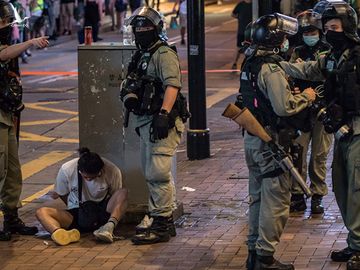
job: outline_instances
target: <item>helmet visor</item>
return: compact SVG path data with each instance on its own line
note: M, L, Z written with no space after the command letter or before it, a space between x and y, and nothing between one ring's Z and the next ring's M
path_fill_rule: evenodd
M321 29L321 16L320 14L310 10L300 13L297 17L297 18L300 30L309 28L314 27L318 29Z
M275 13L277 20L277 29L280 31L285 33L289 35L294 35L297 33L298 29L298 23L297 19L284 15L279 13Z
M151 8L145 6L137 9L134 12L129 18L125 19L125 25L131 25L135 17L139 16L144 17L150 20L155 26L159 24L162 19L162 16L155 10Z

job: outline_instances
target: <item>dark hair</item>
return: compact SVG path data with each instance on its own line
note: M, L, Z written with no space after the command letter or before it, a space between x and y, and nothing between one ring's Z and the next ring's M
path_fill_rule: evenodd
M100 156L96 153L95 152L91 152L88 148L84 147L83 147L79 149L78 150L80 157L78 161L78 170L85 173L90 174L98 174L104 166L104 163Z

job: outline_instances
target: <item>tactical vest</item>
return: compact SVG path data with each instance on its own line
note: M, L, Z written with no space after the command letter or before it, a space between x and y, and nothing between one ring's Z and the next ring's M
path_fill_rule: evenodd
M312 128L308 121L310 112L310 111L306 109L293 116L287 117L279 117L274 111L270 101L259 88L257 84L258 79L258 75L261 70L263 64L276 64L281 67L279 62L283 59L277 55L268 55L266 56L256 56L246 59L240 76L241 85L240 90L243 100L243 106L248 108L259 122L265 127L269 126L272 130L277 132L282 129L288 129L299 130L307 132Z
M344 115L344 121L348 121L352 119L353 116L360 116L360 45L357 45L350 50L348 57L341 65L340 67L336 67L336 62L328 56L326 59L325 63L327 78L325 84L325 97L328 104L333 100L342 108Z
M1 109L5 112L12 113L17 113L22 111L25 107L22 101L22 88L20 80L20 76L15 72L11 70L10 65L14 65L13 60L7 63L0 63L0 105Z
M139 89L136 90L140 100L140 108L134 110L134 114L139 115L152 115L159 112L163 103L164 93L163 84L159 78L155 78L147 75L147 69L152 56L160 47L167 46L176 53L177 51L175 46L170 46L165 42L161 42L150 51L142 52L139 50L134 54L128 68L128 74L134 74L136 78L140 81L139 85ZM170 120L173 123L169 125L173 127L176 117L180 117L184 123L185 123L190 116L190 114L187 108L187 100L179 91L174 106L169 114Z
M312 47L305 45L300 46L295 49L295 53L297 53L299 58L303 60L304 61L311 61L318 60L318 59L321 55L325 54L330 51L330 46L320 40L316 45ZM294 85L300 89L302 91L305 89L310 87L314 89L319 86L323 84L323 82L316 82L305 80L298 79L294 79Z

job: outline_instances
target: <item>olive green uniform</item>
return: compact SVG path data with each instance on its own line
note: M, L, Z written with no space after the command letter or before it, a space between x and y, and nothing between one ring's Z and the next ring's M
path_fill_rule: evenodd
M278 166L272 158L264 158L263 153L268 150L267 144L257 137L250 135L246 132L244 140L246 161L249 171L249 191L250 197L249 224L248 247L250 251L256 249L257 254L263 256L272 256L275 251L275 247L279 241L289 215L291 180L288 174L285 173L275 177L269 177L265 178L261 175L275 170ZM263 64L257 80L257 84L260 90L270 102L274 112L279 116L290 116L295 114L309 106L309 100L307 94L292 95L287 79L283 70L276 64ZM258 50L257 55L263 55L268 53ZM273 137L277 138L279 136L273 131Z
M353 134L345 139L335 140L334 157L332 167L332 172L333 190L345 225L349 231L347 242L349 247L360 252L360 220L359 216L360 210L360 116L349 119L348 124L353 129ZM322 71L327 68L325 63L325 57L316 61L303 63L293 64L282 62L281 65L290 76L302 79L317 80L324 77ZM340 58L337 65L338 70L348 58L349 50L346 50Z
M153 142L150 139L150 131L153 115L145 115L143 116L136 116L137 125L140 135L141 141L140 146L142 170L148 185L150 195L149 200L149 211L152 216L160 216L167 217L171 216L173 210L174 192L174 185L172 179L171 169L172 159L180 142L181 136L185 128L183 123L179 117L175 122L175 127L169 130L169 134L167 138ZM162 81L164 90L168 86L172 86L181 89L181 77L178 56L173 50L166 46L161 46L152 56L147 68L147 75L158 78Z
M14 125L14 117L12 113L7 113L0 109L0 196L3 206L8 209L16 209L19 205L19 201L22 189L22 179L21 168L19 160L18 151L18 144L16 138L16 129ZM0 51L6 47L4 46L0 46Z
M325 181L326 177L326 164L327 158L333 139L333 135L325 132L324 127L320 121L314 120L314 125L310 132L303 132L296 141L303 147L302 166L301 171L302 177L306 180L308 173L310 181L310 189L313 194L324 196L328 194L328 188ZM294 194L304 194L299 184L295 181L293 181L292 192ZM293 63L300 57L301 59L298 48L303 50L303 47L299 47L294 50L291 56L290 62ZM326 51L319 51L324 48L317 46L317 51L312 55L312 59L316 59L328 52L328 47ZM307 164L307 154L311 143L311 148L309 164Z
M16 129L14 125L14 117L12 113L7 113L0 109L0 196L3 206L7 209L16 209L18 206L21 193L22 189L22 179L21 168L19 160L18 151L18 144L16 138Z

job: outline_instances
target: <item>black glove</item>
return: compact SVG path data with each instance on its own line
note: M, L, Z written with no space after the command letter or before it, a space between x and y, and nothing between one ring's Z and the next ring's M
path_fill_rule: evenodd
M169 117L167 114L163 114L161 113L155 116L154 115L152 126L153 132L153 136L154 140L163 139L167 138L168 137L169 123Z

